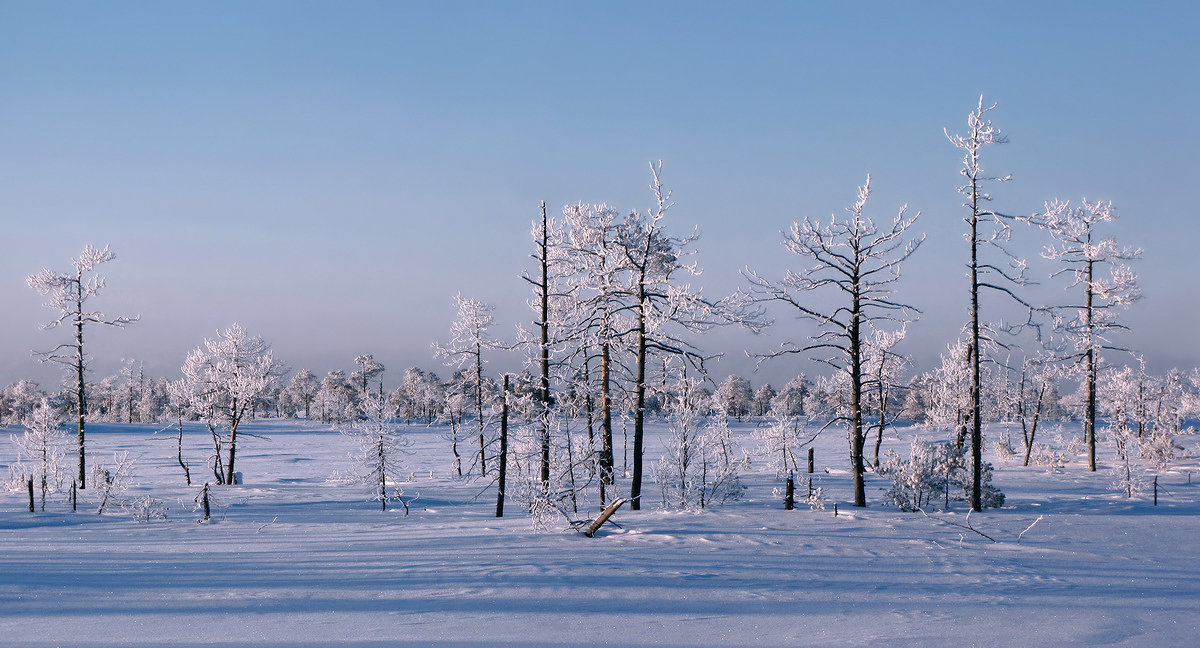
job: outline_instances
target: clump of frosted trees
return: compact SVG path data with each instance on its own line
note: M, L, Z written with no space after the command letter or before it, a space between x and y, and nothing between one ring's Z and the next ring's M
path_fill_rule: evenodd
M522 352L528 361L513 383L528 385L491 398L508 404L514 415L526 418L512 429L510 475L503 476L531 510L556 510L575 517L585 496L604 506L616 498L618 476L628 478L630 508L641 508L646 470L646 429L649 413L675 397L667 381L687 367L694 376L704 376L706 355L694 345L693 334L724 324L754 322L753 314L732 299L709 300L688 282L700 271L691 259L695 235L676 237L666 227L673 199L661 180L661 165L651 165L652 207L646 211L630 211L623 217L608 205L569 204L560 218L550 217L544 204L532 226L533 268L522 277L531 288L532 326L520 327L510 347ZM438 354L467 380L466 400L475 417L479 476L489 476L487 466L495 464L495 411L484 406L483 357L486 351L505 347L484 332L491 323L489 306L458 298L459 311L450 341L437 345ZM680 419L681 437L671 444L680 488L688 505L693 501L690 470L705 463L693 464L692 444L702 440L690 432L693 421ZM716 482L704 481L703 504L735 490L732 477L719 476ZM618 470L615 431L618 421L628 437ZM743 389L738 390L735 415L747 415ZM710 411L712 399L704 397L703 412ZM660 464L654 471L660 476L669 473ZM452 445L461 439L452 433Z

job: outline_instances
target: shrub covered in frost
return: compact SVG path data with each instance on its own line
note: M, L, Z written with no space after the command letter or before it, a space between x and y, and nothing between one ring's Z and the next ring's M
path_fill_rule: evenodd
M971 485L971 469L966 446L958 447L948 442L937 442L931 443L913 440L908 459L902 458L894 451L890 451L881 466L879 473L891 478L892 484L884 498L904 511L913 511L925 508L936 502L941 502L944 507L951 501L969 501ZM981 501L984 508L995 508L1004 504L1004 494L991 484L992 465L985 462L982 467Z

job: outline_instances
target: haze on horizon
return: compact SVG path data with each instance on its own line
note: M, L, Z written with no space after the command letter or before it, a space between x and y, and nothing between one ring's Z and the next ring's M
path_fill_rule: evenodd
M796 219L842 213L869 172L875 192L867 213L885 220L906 202L929 239L907 265L900 295L923 311L905 348L925 370L956 336L964 320L967 292L958 153L942 132L960 132L981 91L999 106L993 116L1012 142L989 152L987 167L1014 180L993 190L998 210L1030 214L1050 199L1111 199L1123 218L1111 230L1121 243L1144 248L1136 265L1144 298L1126 314L1131 330L1120 342L1145 354L1153 370L1200 365L1190 328L1197 317L1199 262L1191 186L1200 173L1191 114L1200 96L1194 65L1200 55L1192 30L1200 12L1190 3L1035 3L994 8L984 20L948 5L867 3L832 7L780 2L741 7L621 3L600 8L543 3L260 3L220 6L139 2L98 4L0 3L0 209L7 248L0 258L1 384L29 377L50 388L61 372L32 358L29 351L54 347L62 333L37 328L52 316L24 279L44 267L65 270L84 245L111 246L119 260L102 267L110 285L95 303L105 312L142 315L126 330L93 333L94 380L115 372L122 357L143 361L150 376L176 377L186 352L235 320L273 344L278 357L295 369L350 369L357 354L372 353L387 366L391 386L410 365L445 373L429 344L445 338L456 292L495 304L499 336L527 321L529 226L542 199L556 215L566 203L605 202L626 211L650 206L648 161L660 159L676 204L668 227L677 234L700 228L701 285L716 296L736 290L743 266L778 275L792 261L780 246L780 232ZM727 354L713 369L780 384L809 366L778 361L755 373L743 350L767 351L775 338L726 329L705 338L705 350ZM1033 261L1049 237L1027 231L1014 246ZM1062 284L1046 284L1037 294L1053 298ZM800 338L810 326L780 320Z

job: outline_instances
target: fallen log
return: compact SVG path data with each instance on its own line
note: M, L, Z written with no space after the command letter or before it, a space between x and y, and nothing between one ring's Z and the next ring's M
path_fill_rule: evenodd
M629 500L622 498L618 498L609 504L597 518L588 526L584 532L585 537L594 537L595 532L625 503Z

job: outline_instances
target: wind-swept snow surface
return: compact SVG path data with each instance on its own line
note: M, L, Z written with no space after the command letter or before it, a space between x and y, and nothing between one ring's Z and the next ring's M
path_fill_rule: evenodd
M1059 474L997 462L995 482L1009 495L1004 508L972 515L969 524L998 542L967 529L966 504L952 503L951 512L904 513L881 503L887 480L868 473L868 509L847 507L852 490L842 436L828 433L817 442L817 483L831 499L825 510L782 511L765 459L756 459L744 473L745 498L701 513L662 512L653 499L639 512L623 509L591 540L573 532L537 533L515 503L512 517L495 519L486 483L451 478L450 455L440 429L411 426L413 472L402 485L412 511L379 511L366 490L330 478L349 469L350 442L326 427L302 422L247 422L246 431L271 438L247 440L240 463L245 485L214 487L213 523L198 524L193 502L201 487L184 487L172 437L155 438L152 426L95 424L93 453L99 463L121 450L138 460L128 498L152 496L169 506L167 521L137 522L127 512L96 515L90 501L75 514L59 500L47 505L47 513L28 513L26 492L0 494L0 644L18 646L593 646L855 646L875 642L889 646L1193 646L1200 624L1200 468L1192 458L1159 475L1159 507L1146 497L1124 499L1103 473L1088 473L1079 455ZM204 473L206 431L189 426L184 449L195 476ZM741 444L752 448L749 424L733 426ZM656 457L663 429L655 425L648 447ZM0 464L14 462L12 443L0 445ZM913 430L886 444L903 452Z

